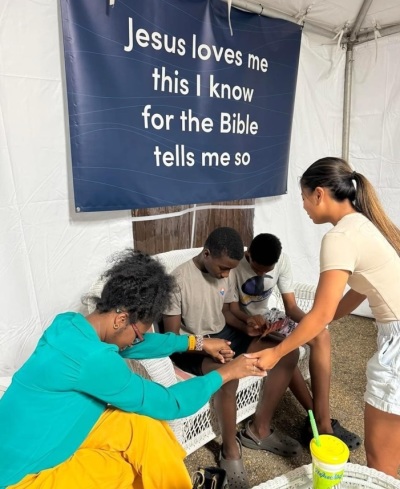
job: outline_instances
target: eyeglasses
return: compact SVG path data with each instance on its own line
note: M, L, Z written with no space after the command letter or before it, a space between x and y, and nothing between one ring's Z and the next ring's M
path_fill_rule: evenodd
M137 324L131 323L132 328L136 335L136 337L133 343L133 344L137 344L143 342L145 339L141 333L136 325Z

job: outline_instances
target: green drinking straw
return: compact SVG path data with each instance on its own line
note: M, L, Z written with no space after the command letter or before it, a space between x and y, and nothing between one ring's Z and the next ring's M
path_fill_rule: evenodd
M317 446L320 447L321 445L320 439L315 420L312 410L308 410L309 417L314 439Z

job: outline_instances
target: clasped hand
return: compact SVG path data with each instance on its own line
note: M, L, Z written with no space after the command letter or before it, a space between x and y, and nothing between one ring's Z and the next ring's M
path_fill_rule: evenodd
M259 315L255 315L249 317L246 322L246 332L248 335L253 337L262 335L265 329L266 325L266 320L263 316Z
M250 336L258 336L262 338L271 333L278 330L283 326L285 322L285 318L277 320L272 322L267 320L263 316L259 315L251 316L247 319L247 334Z
M262 350L252 353L246 353L246 357L254 360L255 358L257 367L262 370L267 371L272 369L280 359L280 357L277 353L277 348L270 348Z
M203 350L208 354L216 361L220 363L226 363L232 360L235 353L230 346L231 342L223 339L213 338L204 338L203 346Z

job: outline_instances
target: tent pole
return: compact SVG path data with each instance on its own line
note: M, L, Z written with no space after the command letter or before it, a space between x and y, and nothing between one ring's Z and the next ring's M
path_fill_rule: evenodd
M362 24L366 16L371 5L373 0L364 0L359 11L357 16L350 34L349 39L350 43L355 42L357 38Z
M259 3L254 3L250 1L244 0L232 0L232 6L260 15L267 16L284 20L286 20L293 23L297 23L296 19L287 14L280 12L269 7L265 7Z
M380 37L384 37L390 35L396 34L400 32L400 26L399 24L391 26L382 28L378 30ZM369 32L364 32L358 36L357 43L360 44L374 39L375 37L375 29L371 30L367 31Z
M289 15L269 7L265 7L259 3L254 3L247 0L232 0L232 6L244 10L260 15L284 20L303 26L309 26L312 31L320 35L327 37L331 39L336 33L311 22L307 19L303 22L299 23L298 19ZM222 0L226 2L228 0Z
M342 145L342 158L348 161L349 157L350 125L352 81L354 54L354 45L357 41L357 37L359 33L362 24L367 14L373 0L364 0L359 11L349 36L346 53L346 62L345 69L344 90L343 113Z
M350 125L351 99L352 76L353 58L353 50L354 44L352 43L347 44L346 57L344 87L343 116L342 141L342 158L348 161L349 155Z

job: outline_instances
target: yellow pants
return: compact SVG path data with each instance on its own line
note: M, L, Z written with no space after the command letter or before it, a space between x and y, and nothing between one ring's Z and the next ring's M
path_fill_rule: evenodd
M20 482L8 487L8 489L189 489L193 486L183 460L186 455L167 423L147 417L108 408L102 415L78 450L68 459L57 466L23 478Z

